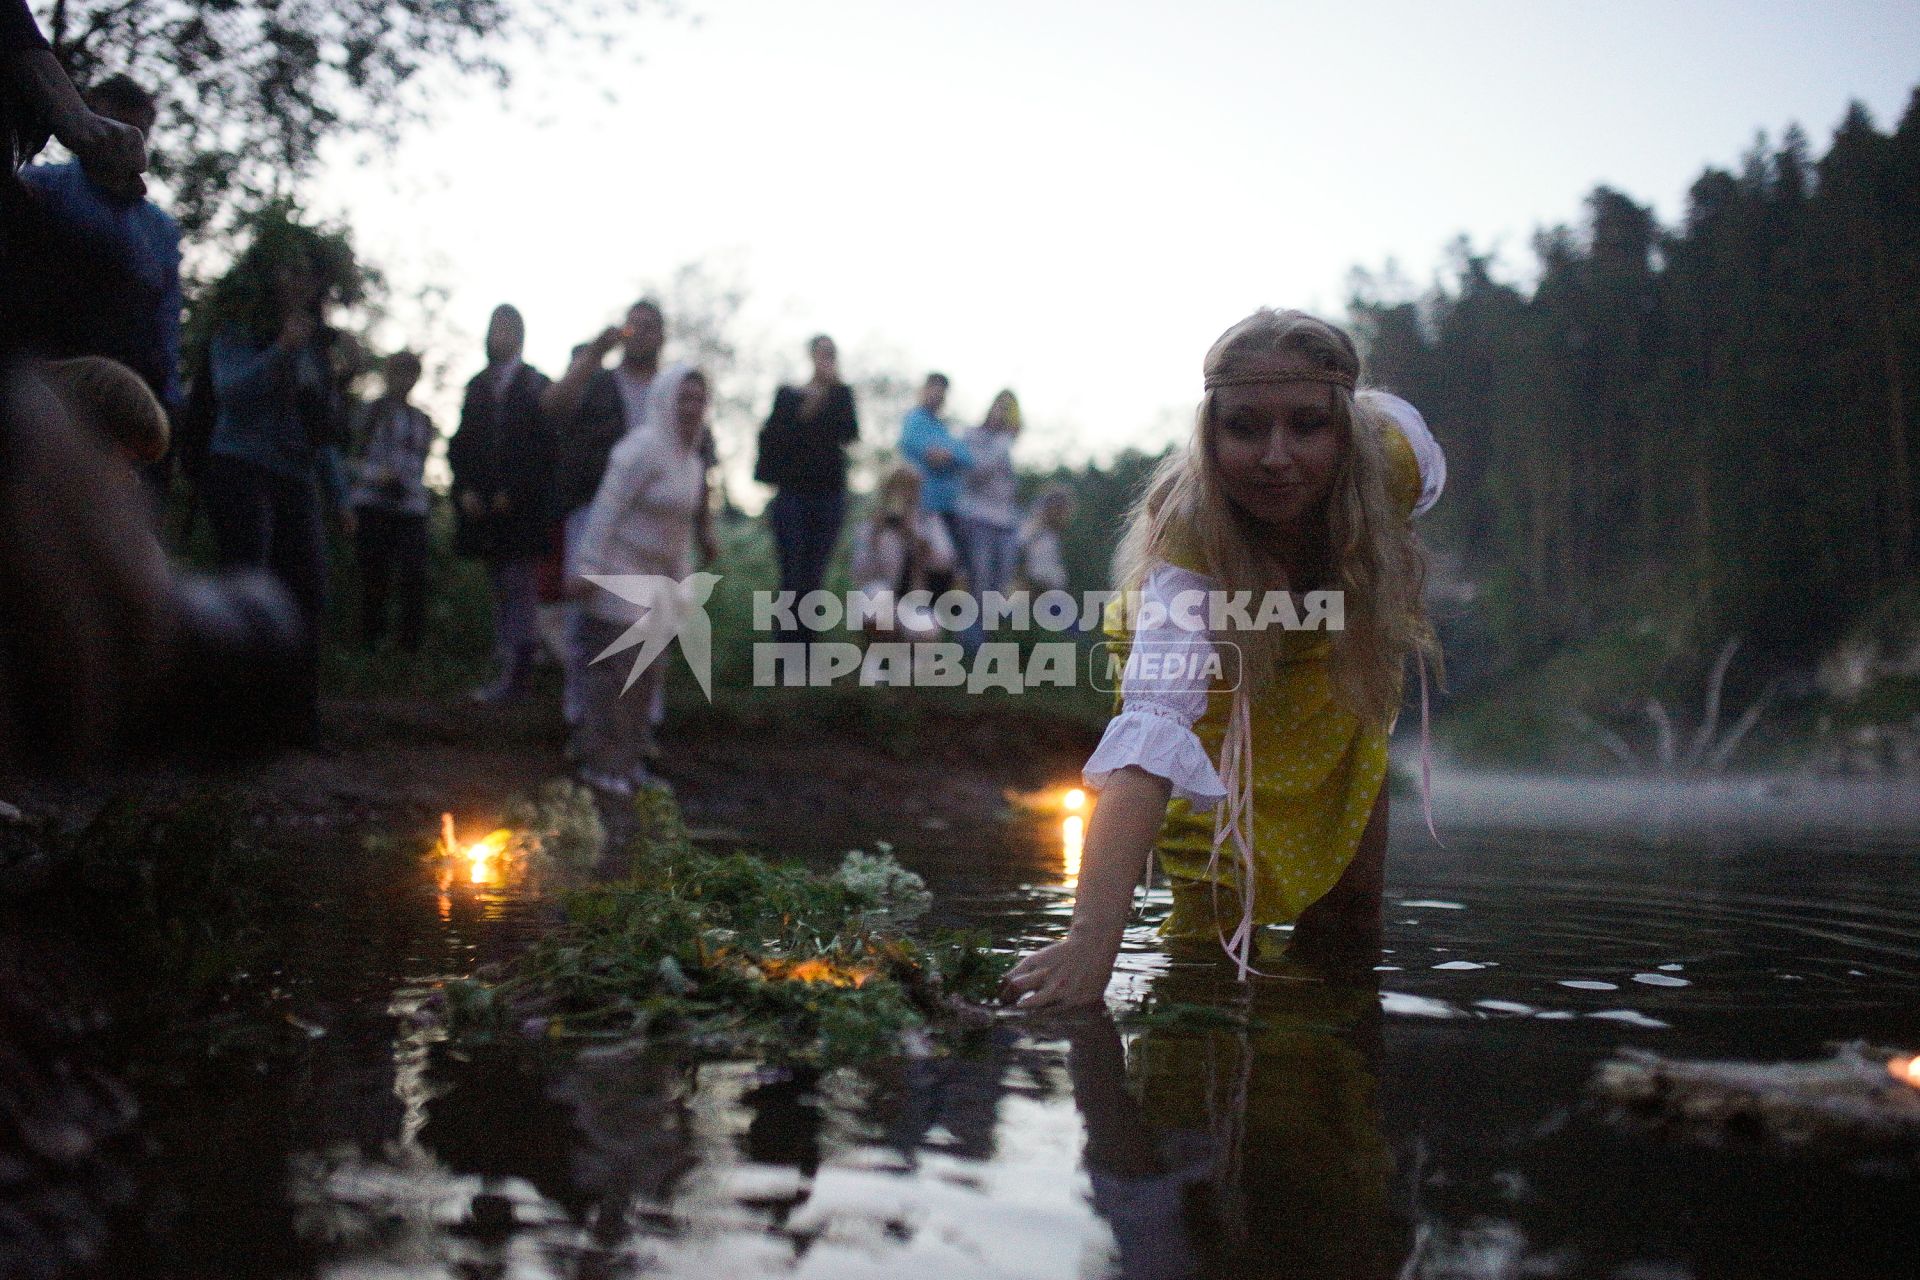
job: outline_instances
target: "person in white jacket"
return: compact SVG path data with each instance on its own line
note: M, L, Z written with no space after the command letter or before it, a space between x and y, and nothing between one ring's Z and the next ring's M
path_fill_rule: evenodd
M581 675L581 714L572 745L580 780L597 790L625 796L641 786L658 784L645 763L654 753L652 707L664 673L664 648L637 674L621 656L636 651L622 642L653 609L674 610L677 602L664 599L649 605L645 592L613 590L588 580L590 576L648 577L678 583L691 573L705 485L704 437L709 400L708 382L700 370L678 363L661 373L640 424L617 441L589 510L573 562L570 592L583 602L575 656Z

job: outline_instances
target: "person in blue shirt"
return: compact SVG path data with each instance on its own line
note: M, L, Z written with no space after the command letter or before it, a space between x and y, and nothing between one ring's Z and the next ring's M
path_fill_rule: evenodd
M179 228L175 220L145 197L137 174L103 174L73 162L25 168L20 177L56 239L52 251L66 260L59 272L59 297L51 297L41 344L51 356L107 356L136 371L170 413L180 408L181 257ZM127 76L115 74L91 88L85 104L97 114L148 136L157 118L154 97Z
M905 416L899 446L900 455L922 475L921 508L937 517L947 529L961 565L966 563L967 551L955 509L963 480L973 460L965 444L953 434L941 415L951 382L944 373L930 373L923 387L920 403ZM926 572L926 587L936 599L953 585L954 571Z

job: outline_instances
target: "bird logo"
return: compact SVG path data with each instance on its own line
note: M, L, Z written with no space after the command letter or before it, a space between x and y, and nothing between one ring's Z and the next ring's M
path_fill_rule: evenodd
M583 575L591 582L641 609L640 616L626 631L590 661L596 663L638 645L622 694L628 691L646 669L676 640L702 692L711 702L711 624L704 607L721 575L698 571L681 580L655 575Z

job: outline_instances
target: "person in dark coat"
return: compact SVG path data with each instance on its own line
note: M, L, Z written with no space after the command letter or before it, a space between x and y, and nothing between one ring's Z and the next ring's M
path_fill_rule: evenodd
M475 700L497 705L523 695L538 643L537 615L539 566L549 553L553 534L555 441L540 406L550 380L523 361L524 323L516 308L502 304L492 315L486 341L488 365L467 384L460 424L447 450L457 516L455 552L486 561L494 595L496 678L492 684L474 692Z
M836 346L830 337L820 334L809 343L814 377L803 386L780 386L760 437L755 479L776 489L767 511L778 554L781 589L794 591L797 598L820 588L841 530L844 514L848 447L859 439L853 390L839 377ZM799 634L782 634L781 640L802 639Z

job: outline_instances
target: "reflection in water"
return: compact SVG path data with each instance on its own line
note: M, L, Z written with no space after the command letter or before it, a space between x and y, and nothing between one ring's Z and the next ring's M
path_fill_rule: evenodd
M1408 1232L1391 1208L1392 1163L1376 1097L1380 1048L1380 1008L1378 988L1363 980L1342 984L1259 984L1239 1008L1249 1019L1246 1028L1124 1033L1105 1017L1080 1022L1069 1034L1069 1070L1087 1136L1085 1155L1094 1204L1112 1229L1118 1249L1118 1274L1132 1280L1208 1275L1391 1277L1406 1254ZM1155 986L1156 1001L1222 1003L1218 966L1173 970Z
M329 1275L672 1276L1178 1276L1881 1276L1900 1272L1892 1242L1911 1220L1911 1182L1668 1148L1609 1128L1579 1105L1592 1065L1627 1043L1686 1057L1780 1056L1843 1034L1911 1046L1920 985L1911 845L1731 833L1682 849L1637 841L1448 830L1448 848L1395 844L1382 978L1240 986L1216 963L1193 964L1152 937L1164 890L1129 930L1110 996L1116 1007L1204 1005L1223 1016L1178 1024L1002 1022L966 1053L815 1075L735 1063L675 1064L635 1047L565 1059L532 1042L472 1053L441 1042L432 1017L437 980L512 949L499 942L537 891L511 856L500 885L421 884L418 917L446 946L381 986L397 1025L362 1077L402 1103L386 1143L296 1156L293 1194ZM1054 790L1001 863L969 841L903 850L957 924L989 927L1014 946L1053 940L1065 926L1082 817ZM1753 1230L1759 1217L1796 1224L1792 1236Z
M393 1043L394 1084L393 1091L403 1106L398 1142L404 1148L418 1148L420 1133L427 1120L427 1105L438 1092L427 1073L431 1047L446 1040L446 1031L427 1010L435 994L430 988L406 987L396 991L387 1011L398 1023Z
M1075 886L1080 872L1084 841L1084 820L1079 814L1070 814L1063 821L1062 833L1064 886L1070 888Z
M429 1109L417 1143L390 1142L376 1157L348 1149L296 1157L290 1189L304 1237L325 1249L325 1277L404 1272L412 1276L663 1276L916 1275L947 1278L1101 1275L1111 1242L1073 1173L1078 1127L1057 1053L1021 1046L1005 1035L994 1052L937 1060L882 1063L860 1072L787 1073L744 1062L675 1063L634 1044L584 1053L566 1067L514 1046L460 1060L443 1043L429 1047L434 1090L407 1092Z

